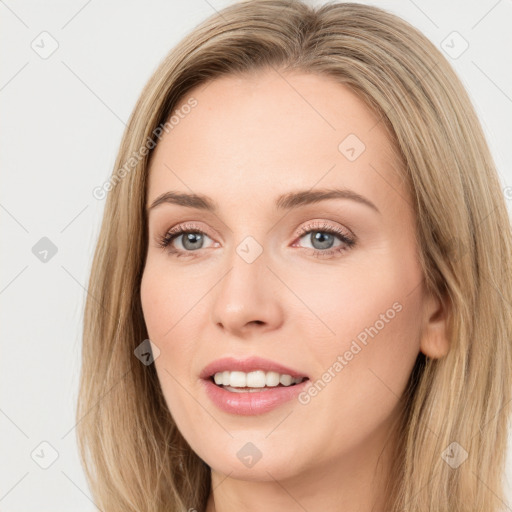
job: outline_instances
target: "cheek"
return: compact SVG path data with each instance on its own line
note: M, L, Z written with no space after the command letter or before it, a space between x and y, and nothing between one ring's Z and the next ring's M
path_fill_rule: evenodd
M315 319L315 329L321 328L325 335L313 337L312 323L301 327L309 332L308 338L316 340L312 351L320 369L315 381L301 402L313 409L330 411L343 425L344 433L350 432L354 438L368 434L388 417L397 404L405 388L420 348L421 287L414 287L421 279L420 269L413 264L409 265L399 259L381 258L379 267L373 265L343 273L343 277L317 281L328 283L323 288L302 286L301 294L308 297L308 304L313 311L318 311L323 325Z
M164 341L171 339L175 332L173 325L178 321L173 312L174 299L168 278L163 274L156 271L154 267L146 266L141 282L141 301L143 313L149 339L159 347L160 354L154 361L155 368L165 402L176 423L180 422L181 411L188 405L181 395L178 382L183 382L183 375L178 374L176 369L185 370L180 362L180 358L184 353L171 343Z
M176 334L182 323L187 321L187 317L194 315L196 309L194 305L200 296L198 290L194 291L194 281L186 273L168 269L165 264L149 260L142 277L140 294L144 318L148 332L152 341L163 343L176 338Z
M389 256L380 258L380 265L360 263L349 268L341 268L339 272L327 271L319 272L313 280L310 274L293 279L294 292L301 300L302 305L297 303L297 310L294 322L299 321L308 333L308 339L315 339L315 350L328 353L349 350L352 341L357 340L362 347L370 345L373 339L388 339L404 337L409 339L419 325L416 321L420 311L419 288L411 293L414 288L411 284L421 281L421 272L413 266L406 269L403 262L395 261Z
M299 398L308 422L308 428L313 432L326 432L326 437L330 439L328 443L315 439L315 450L328 458L332 452L332 445L337 443L341 450L349 450L354 447L370 445L369 440L378 438L396 416L400 403L400 399L405 389L419 351L418 328L415 321L418 317L418 307L410 297L402 296L395 302L396 294L381 290L380 294L367 295L358 308L351 301L351 295L342 294L341 304L346 300L346 310L340 310L338 316L324 317L336 331L338 336L323 340L318 339L312 354L318 362L319 372L315 375L310 388Z
M160 348L160 355L156 358L154 363L161 386L169 408L172 412L176 410L177 401L187 405L187 395L183 393L180 383L188 383L197 378L193 370L193 363L199 349L196 341L201 337L197 334L198 324L197 319L198 315L204 314L203 306L196 298L202 296L187 286L188 279L179 276L179 272L170 272L160 265L149 262L144 271L141 282L141 303L145 322L149 338Z

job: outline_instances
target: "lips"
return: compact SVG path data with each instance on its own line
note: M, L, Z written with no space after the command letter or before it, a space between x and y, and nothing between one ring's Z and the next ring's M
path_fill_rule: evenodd
M211 380L207 378L199 381L202 389L202 393L221 411L230 415L243 416L252 416L268 413L277 408L289 404L301 394L306 388L310 382L309 379L298 384L286 387L261 388L252 392L241 392L235 393L217 385Z
M218 372L229 371L242 371L246 373L257 370L272 371L282 374L287 374L294 378L300 377L303 378L310 378L304 372L294 369L273 361L255 356L243 359L232 357L226 357L216 360L209 364L200 372L200 379L208 379Z

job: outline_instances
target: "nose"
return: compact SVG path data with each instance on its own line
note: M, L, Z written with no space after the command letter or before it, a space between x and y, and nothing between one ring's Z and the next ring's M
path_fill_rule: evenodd
M231 260L232 266L220 281L213 296L212 320L216 327L229 334L239 337L246 337L256 333L261 334L278 328L282 325L284 316L282 305L282 284L267 266L266 259L263 254L253 262L249 263L236 254Z

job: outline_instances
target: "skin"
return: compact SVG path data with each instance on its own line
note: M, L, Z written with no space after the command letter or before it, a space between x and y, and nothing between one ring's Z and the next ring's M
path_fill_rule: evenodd
M447 354L446 307L425 290L414 236L415 216L399 173L400 165L381 122L351 90L329 78L308 74L261 71L246 77L221 77L190 92L177 108L193 96L199 104L168 133L164 135L155 150L149 173L147 204L169 190L208 195L220 206L217 214L174 204L161 204L148 214L149 243L141 287L141 300L149 337L161 350L154 364L169 410L190 447L212 468L212 488L206 512L269 510L368 511L381 510L401 397L419 351L433 358ZM238 416L221 411L205 396L198 374L210 362L224 356L261 356L300 370L317 381L366 327L372 326L396 302L403 307L337 374L306 406L294 399L267 413L254 416ZM287 192L334 187L351 189L375 204L380 212L350 199L331 199L281 212L274 207L275 198ZM327 259L312 254L327 250L309 235L296 232L313 221L328 225L356 236L356 245ZM179 258L158 246L158 241L169 229L190 221L207 235L187 252L182 235L171 244L186 255ZM355 134L367 148L352 162L337 148L348 134ZM248 236L252 236L264 251L253 263L247 263L235 249ZM240 462L236 453L249 441L261 451L262 458L250 469ZM333 248L345 245L333 234Z

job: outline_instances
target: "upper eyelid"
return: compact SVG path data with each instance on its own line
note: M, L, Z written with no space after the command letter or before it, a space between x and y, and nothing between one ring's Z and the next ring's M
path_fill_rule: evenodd
M316 229L320 231L323 230L347 231L349 233L344 233L352 238L356 238L354 231L348 226L337 222L333 224L331 223L335 221L317 220L310 221L301 227L297 232L305 232L310 231ZM341 228L338 226L342 226Z
M341 234L345 235L354 240L357 240L357 236L354 234L353 230L346 226L340 228L337 223L323 219L314 219L306 222L294 232L294 236L302 238L304 236L309 232L316 230L320 231L324 230L329 231L341 231ZM213 240L215 237L210 234L209 229L204 228L194 221L186 221L166 230L164 236L168 235L176 239L185 232L189 232L200 231Z

